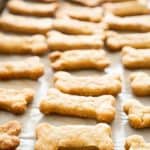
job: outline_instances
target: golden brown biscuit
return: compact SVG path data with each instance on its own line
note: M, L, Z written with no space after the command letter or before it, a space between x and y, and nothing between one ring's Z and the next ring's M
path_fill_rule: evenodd
M122 51L122 62L125 67L131 69L147 68L150 68L150 49L142 49L138 50L131 47L124 47Z
M123 107L124 111L128 116L129 124L134 128L143 128L150 127L150 108L149 106L145 106L138 101L136 100L128 100L130 101L126 101Z
M13 34L11 34L0 32L0 53L5 54L28 54L39 55L43 54L48 51L48 45L46 39L43 35L33 35L27 36L29 35L24 36Z
M116 95L121 92L121 83L120 76L118 75L105 75L98 77L87 76L83 76L81 77L72 75L66 72L60 71L54 74L54 86L64 93L80 95L87 96L97 96L106 94L115 95Z
M143 137L138 135L133 135L131 136L130 136L126 139L125 144L125 150L149 150L150 148L150 143L146 143Z
M42 76L44 72L44 67L42 63L40 62L40 58L36 56L32 57L31 57L24 60L8 61L5 62L1 61L0 64L0 80L18 79L22 78L22 79L24 78L31 79L35 80Z
M103 41L105 37L105 35L104 34L96 35L68 35L55 31L50 31L50 33L49 31L47 35L48 37L48 43L50 50L60 50L64 51L64 50L81 49L98 49L102 47L103 45Z
M0 150L14 150L19 146L20 142L19 138L18 137L19 134L21 130L21 126L19 122L17 121L10 121L2 125L0 125Z
M34 34L46 34L50 29L51 31L52 25L52 20L48 18L33 18L24 16L20 16L9 14L3 14L0 18L0 28L3 30L13 32L19 33Z
M31 89L16 90L14 89L6 89L0 88L0 109L4 110L9 111L16 114L21 114L25 112L27 108L27 106L31 101L32 103L32 101L34 97L34 91Z
M55 89L49 89L47 96L44 98L42 100L40 104L40 111L46 115L51 114L56 114L74 116L86 118L92 118L97 120L101 122L111 123L114 120L115 116L115 104L116 102L114 97L110 95L106 95L97 97L92 97L78 96L61 93L59 90Z
M77 148L75 149L81 148L85 148L86 146L86 149L92 148L96 148L95 147L99 150L114 150L114 146L113 142L111 138L111 129L109 125L101 123L94 126L78 125L70 125L62 126L58 127L50 125L46 123L41 123L36 129L36 136L37 140L35 146L35 150L45 150L49 149L53 150L57 150L61 147L68 148Z
M150 15L135 16L123 17L124 18L117 16L115 16L111 14L107 14L105 18L105 21L108 23L109 29L119 30L128 31L146 32L149 32L150 30L150 23L149 25L150 19Z
M114 3L107 3L103 5L103 7L105 11L113 13L114 15L121 16L129 16L134 15L132 16L137 15L150 14L150 6L149 8L147 0L135 0L133 1L122 2Z
M86 69L100 69L100 70L104 69L110 65L110 60L108 59L104 50L71 50L73 51L59 52L54 52L49 55L49 59L50 59L52 63L51 65L54 70L69 70Z
M58 3L48 3L50 4L40 3L34 2L34 3L29 1L23 0L10 0L7 4L7 6L8 10L12 13L24 15L35 16L45 17L49 17L54 15L58 7Z
M103 15L103 11L101 7L95 7L91 8L83 6L78 5L71 3L61 2L60 8L57 10L56 15L57 18L61 18L70 17L70 18L79 20L83 21L98 22L102 21Z
M32 0L32 1L45 3L58 2L58 0Z
M138 96L150 96L150 75L143 72L134 72L136 73L132 73L130 76L131 87L134 94Z
M121 50L124 46L129 46L131 47L140 49L141 48L150 48L150 32L144 33L133 33L121 34L114 32L108 32L107 37L106 44L109 49L115 51Z

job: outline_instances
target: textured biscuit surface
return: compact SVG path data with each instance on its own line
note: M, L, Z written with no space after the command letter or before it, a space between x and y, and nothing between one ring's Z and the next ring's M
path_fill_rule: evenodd
M57 9L58 5L58 3L48 3L50 4L36 3L38 2L34 3L29 1L19 0L11 0L7 3L7 7L11 13L19 14L24 15L45 17L53 16Z
M11 34L0 32L0 53L7 54L31 54L38 55L43 54L48 51L48 45L46 39L43 35L36 35L24 36Z
M74 76L66 72L63 72L61 71L54 74L54 86L60 90L65 93L73 94L87 96L95 96L107 94L114 95L116 95L121 92L121 83L120 76L118 75L106 75L98 77L82 76L83 77L75 76Z
M134 94L138 96L150 96L150 75L146 73L142 72L135 72L134 74L133 72L130 76L131 87Z
M150 148L150 143L146 143L143 137L138 135L133 135L131 136L130 136L126 139L125 144L125 150L149 150Z
M108 31L107 36L106 44L109 49L115 51L121 50L122 47L126 46L130 46L134 48L150 48L150 32L144 33L133 33L121 34L114 32L109 32Z
M31 89L24 89L20 90L10 89L6 89L0 88L0 109L4 110L9 111L16 114L20 114L24 113L27 108L28 103L29 103L33 100L34 96L34 91Z
M123 107L123 108L125 112L128 116L128 118L130 125L134 128L143 128L150 127L150 106L145 106L138 101L136 100L132 100L125 102L125 103Z
M51 31L52 25L52 20L48 18L34 18L28 17L28 18L24 16L20 16L4 13L6 14L3 14L0 18L0 28L3 30L13 32L19 33L32 34L46 34L50 29Z
M104 34L98 35L68 35L55 31L51 31L47 33L48 37L48 43L50 50L63 50L61 51L65 50L80 49L98 49L102 47L103 45L103 41L105 37L105 35Z
M148 15L136 16L122 17L124 18L116 16L115 16L111 14L107 14L105 18L105 21L108 23L109 29L121 30L126 31L130 31L145 32L149 32L150 30L150 26L149 21L150 23L150 16Z
M131 69L146 68L150 68L150 49L142 49L138 50L130 47L124 47L122 51L122 62L125 67Z
M115 99L114 97L110 95L106 95L97 97L92 97L78 96L66 94L62 93L56 89L49 89L49 91L46 97L42 99L41 103L40 104L40 111L45 114L56 114L73 116L89 118L97 119L98 121L105 122L109 123L113 121L115 117Z
M17 121L12 121L8 122L4 124L0 125L0 150L15 150L20 143L20 141L18 137L19 134L21 130L21 126L19 122Z
M36 135L37 141L35 145L35 150L47 150L49 149L54 150L58 150L58 149L63 147L68 148L84 148L88 149L89 147L94 148L96 147L99 150L114 150L114 146L111 137L111 131L110 127L106 124L98 124L94 126L90 126L82 125L71 126L67 125L68 126L62 126L58 127L52 126L46 123L45 123L38 125L38 126L36 130Z
M103 5L103 6L106 12L107 11L113 13L114 15L121 16L128 16L135 15L150 14L150 8L148 6L147 0L135 0L133 1L122 2L114 3L107 3Z
M2 62L1 60L0 65L0 78L1 80L16 79L23 78L34 79L34 80L39 78L39 77L43 75L44 71L44 67L42 63L40 62L40 58L36 56L32 57L31 57L24 60L10 61Z
M52 62L52 64L51 65L54 70L68 70L85 69L103 69L109 66L110 64L110 60L108 59L104 50L71 50L73 51L59 52L54 52L49 55L49 57Z

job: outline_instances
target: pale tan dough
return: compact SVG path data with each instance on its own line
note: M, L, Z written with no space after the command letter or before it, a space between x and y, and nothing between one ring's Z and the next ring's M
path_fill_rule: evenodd
M47 149L55 150L59 150L60 147L71 148L81 148L86 147L87 150L91 147L91 148L95 148L95 147L99 150L114 150L114 146L113 142L111 138L111 127L106 124L99 124L91 126L81 125L70 125L62 126L58 127L50 125L46 123L41 123L36 129L36 136L37 140L35 146L35 150L49 150Z
M121 85L121 80L119 75L107 75L92 77L94 76L74 76L67 72L60 71L56 73L55 73L53 78L54 82L54 86L60 90L61 91L65 93L73 94L77 95L88 96L97 96L106 94L115 95L119 94L121 91L122 83Z
M44 67L42 63L40 62L40 58L36 56L32 56L34 57L30 57L23 60L5 61L1 61L0 64L0 80L18 79L30 79L35 80L42 76L44 73Z
M130 76L130 79L132 91L136 96L150 96L150 75L146 73L142 72L135 72L134 74L133 72Z

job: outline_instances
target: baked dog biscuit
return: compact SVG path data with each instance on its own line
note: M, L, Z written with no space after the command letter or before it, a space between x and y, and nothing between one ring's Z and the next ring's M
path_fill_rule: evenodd
M53 16L55 13L58 7L58 3L50 3L46 4L41 3L33 2L22 0L11 0L7 3L7 7L10 12L16 14L26 15L33 16L48 17Z
M102 70L109 66L110 64L110 60L108 59L104 50L71 50L73 51L59 52L54 52L49 55L49 59L50 59L52 63L51 65L54 70L69 70L86 69L98 69Z
M27 36L29 35L24 36L12 34L8 34L6 33L0 32L0 53L5 54L28 54L39 55L43 54L48 51L48 45L46 39L43 35L33 35Z
M65 93L80 95L87 96L97 96L106 94L115 95L116 95L121 92L121 83L120 76L118 75L105 75L98 77L84 76L80 77L78 76L74 76L66 72L61 71L54 74L54 86L60 90L61 91Z
M44 67L42 63L40 62L40 58L36 56L32 57L31 57L24 60L12 61L3 62L2 60L0 63L0 80L18 79L22 78L26 78L35 80L42 76L44 72Z
M130 136L126 139L125 144L125 150L149 150L150 148L150 143L146 143L143 137L138 135L133 135L131 136Z
M10 14L3 14L0 18L0 28L5 31L7 31L19 33L32 34L46 34L50 29L51 31L52 25L52 20L48 18L34 18L22 16L18 16Z
M21 126L19 122L17 121L10 121L4 124L0 125L0 150L14 150L19 146L20 142L19 138L18 136L21 130Z
M36 136L37 140L35 146L35 150L49 150L47 149L53 150L57 150L60 148L76 148L76 149L80 148L84 148L89 149L96 148L99 150L114 150L114 146L113 142L111 138L111 129L109 125L103 123L92 126L82 125L71 125L61 126L59 127L50 125L46 123L41 123L36 129Z
M122 2L114 3L107 3L103 5L103 9L104 7L105 11L110 12L117 16L132 16L137 15L150 14L150 6L149 8L147 0L135 0L133 1Z
M143 72L135 72L137 73L132 73L130 76L131 87L133 92L136 96L150 96L150 75Z
M144 33L133 33L121 34L114 32L109 32L108 31L107 36L106 44L109 49L115 51L121 50L124 46L129 46L131 47L140 49L141 48L150 48L150 32Z
M131 69L147 68L150 68L150 49L142 49L138 50L131 47L124 47L122 51L122 62L125 67Z
M145 106L136 100L131 100L127 102L126 101L123 107L124 111L128 116L129 124L134 128L143 128L150 127L150 108L149 106Z
M109 29L119 30L128 31L146 32L149 32L150 30L150 23L149 25L150 19L150 15L135 16L123 17L124 18L117 16L115 16L111 14L107 14L105 18L105 21L108 23Z
M104 34L96 35L68 35L55 31L51 31L47 33L48 37L48 43L50 50L63 50L61 51L76 49L98 49L102 47L103 45L103 41L105 37L105 35Z
M32 102L32 101L34 97L34 91L31 89L16 90L12 89L6 89L0 88L0 109L4 110L9 111L16 114L21 114L25 112L27 108L28 103Z
M57 18L61 18L70 17L70 18L79 20L83 21L98 22L102 21L103 15L103 11L101 7L95 7L91 8L78 5L71 3L61 2L60 8L57 10L56 15Z
M110 95L106 95L97 97L92 97L78 96L66 94L62 93L56 89L50 89L47 96L44 98L42 100L40 104L40 111L46 115L51 114L56 114L73 116L89 118L92 118L97 120L101 122L105 122L110 123L114 120L115 116L115 99L114 97Z

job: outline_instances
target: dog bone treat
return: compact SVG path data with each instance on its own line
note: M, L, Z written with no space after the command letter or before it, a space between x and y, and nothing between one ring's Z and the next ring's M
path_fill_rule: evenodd
M24 36L12 34L8 34L6 33L0 32L0 53L7 54L30 54L39 55L43 54L48 51L48 45L46 39L43 35L36 35Z
M97 7L91 8L78 5L64 2L62 2L60 6L61 6L56 13L56 17L59 18L70 17L70 18L79 20L84 21L96 22L100 22L102 19L103 15L103 11L101 7Z
M144 33L133 33L121 34L114 32L108 32L107 37L106 44L109 49L115 51L121 50L124 46L131 46L131 47L140 49L141 48L150 48L150 32Z
M133 31L142 32L146 32L150 31L150 26L149 21L150 23L150 16L148 15L136 16L122 17L124 18L116 16L115 16L111 14L107 14L105 18L106 23L107 22L110 29L120 30L127 31Z
M54 86L60 90L61 91L65 93L80 95L87 96L97 96L106 94L115 95L116 95L121 92L121 83L120 76L118 75L107 75L92 77L94 76L74 76L66 72L60 71L54 74Z
M132 16L137 15L150 14L150 8L149 8L147 0L134 0L136 1L132 1L113 3L107 3L103 5L103 6L105 10L105 11L110 12L117 16L129 16L134 15Z
M19 122L17 121L10 121L4 124L0 125L0 150L14 150L19 146L20 142L19 138L18 136L21 130L21 126Z
M40 104L40 111L45 114L47 115L50 114L56 114L65 115L82 117L89 118L97 119L98 121L110 123L114 120L115 116L115 99L114 97L110 95L106 95L97 97L92 97L78 96L66 94L62 93L56 89L50 89L47 96L44 98L42 100Z
M23 16L19 16L7 14L3 14L0 18L0 28L3 30L13 32L19 33L34 34L46 34L50 29L51 31L52 25L52 20L48 18L32 18Z
M129 124L134 128L143 128L150 127L150 106L145 106L136 100L128 100L130 101L126 101L123 107L124 111L128 116Z
M74 148L78 149L79 148L85 148L87 149L92 148L96 148L99 150L114 150L114 145L111 136L111 129L109 125L103 123L91 126L89 125L71 125L61 126L59 127L50 125L47 123L41 123L36 129L36 136L37 140L35 146L35 150L49 150L47 149L55 150L59 150L59 148Z
M54 70L69 70L86 69L98 69L102 70L109 66L110 64L110 60L108 59L104 50L71 50L73 51L59 52L54 52L49 55L49 59L50 59L52 63L51 65Z
M57 2L59 0L32 0L32 1L45 3Z
M130 47L124 47L122 51L122 62L125 67L131 69L146 68L150 68L150 49L142 49L138 50Z
M31 89L16 90L12 89L6 89L0 88L0 109L4 110L9 111L16 114L20 114L24 113L27 108L28 103L29 103L33 100L34 96L34 91Z
M34 16L47 17L53 16L56 11L58 7L58 3L52 3L44 4L46 3L42 4L44 3L31 2L23 0L11 0L7 3L7 7L11 13L19 14L24 15Z
M1 61L0 64L0 80L19 79L22 78L32 79L35 80L42 76L44 72L44 67L42 63L40 62L40 58L36 56L32 57L31 57L24 60L12 61L5 61L7 62Z
M50 50L60 50L64 51L64 50L81 49L98 49L102 47L103 45L103 41L105 37L105 35L104 34L96 35L68 35L55 31L51 31L47 33L48 37L48 43Z
M150 75L143 72L135 72L137 73L132 73L130 76L131 87L133 92L136 96L150 96Z
M125 144L125 150L149 150L150 148L150 143L146 143L143 137L138 135L133 135L131 136L130 136L126 139Z

